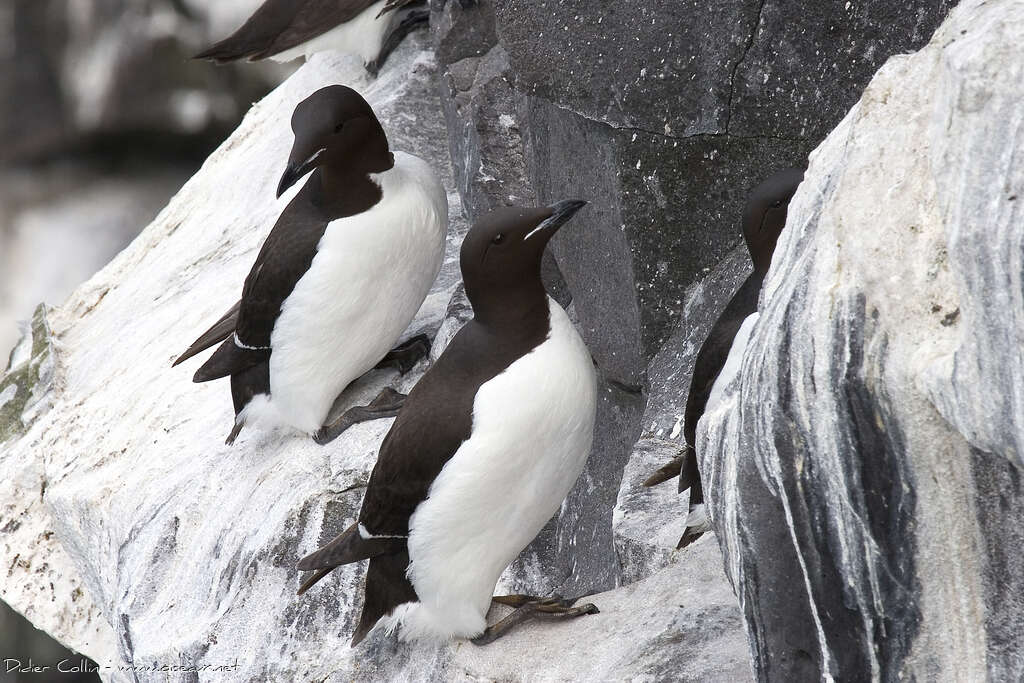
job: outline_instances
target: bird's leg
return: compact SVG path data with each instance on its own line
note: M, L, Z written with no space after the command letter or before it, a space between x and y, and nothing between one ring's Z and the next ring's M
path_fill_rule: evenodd
M407 396L396 391L389 387L385 387L368 405L351 407L343 413L332 423L323 426L313 434L313 440L320 445L324 445L332 441L351 426L360 422L396 416L401 408Z
M376 58L365 66L370 75L376 76L390 54L410 32L422 25L426 25L429 20L429 10L415 10L407 13L397 25L387 35Z
M403 405L406 396L389 387L385 387L367 406L354 406L345 411L333 422L323 426L313 434L313 440L320 445L324 445L332 441L351 426L360 422L396 416ZM403 375L413 368L430 351L430 339L424 334L413 337L387 353L383 359L374 367L378 369L395 368Z
M515 608L519 608L529 602L534 602L544 599L534 596L519 594L509 594L511 595L497 596L492 596L492 602Z
M581 598L565 599L556 596L545 598L516 594L518 595L496 596L491 600L498 603L516 607L511 613L493 625L486 628L483 634L471 640L474 645L483 646L491 643L508 633L514 626L530 619L545 620L557 620L568 619L590 614L597 614L600 610L594 605L589 603L576 607L572 606Z
M404 343L388 352L380 362L376 365L375 369L395 368L403 375L410 370L424 357L430 352L430 340L424 333L411 338Z

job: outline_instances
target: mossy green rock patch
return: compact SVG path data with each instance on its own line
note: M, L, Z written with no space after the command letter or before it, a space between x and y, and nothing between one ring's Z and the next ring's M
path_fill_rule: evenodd
M0 444L24 433L39 414L35 409L49 392L53 375L53 361L51 335L44 304L40 304L34 313L29 331L12 351L6 372L0 380Z

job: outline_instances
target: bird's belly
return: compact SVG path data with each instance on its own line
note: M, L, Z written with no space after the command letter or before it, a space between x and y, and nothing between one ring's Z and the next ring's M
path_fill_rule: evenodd
M373 367L397 342L415 315L427 294L440 266L441 249L424 248L421 240L396 237L405 247L400 251L394 250L388 236L378 234L376 240L359 244L330 239L327 233L310 267L283 304L271 337L270 380L270 400L281 420L302 431L313 432L321 427L335 399L348 384Z
M394 17L394 12L378 17L380 10L384 7L386 0L379 0L354 18L294 47L271 56L272 61L287 62L302 57L309 58L315 53L326 50L335 50L348 54L358 55L365 64L377 58L387 30Z
M428 497L410 518L410 577L423 605L435 613L434 622L451 622L453 635L476 636L471 627L460 631L459 625L482 625L495 584L503 570L534 537L557 510L582 471L592 443L596 396L596 382L590 356L566 318L562 329L553 330L552 337L481 387L475 399L473 431L433 482Z

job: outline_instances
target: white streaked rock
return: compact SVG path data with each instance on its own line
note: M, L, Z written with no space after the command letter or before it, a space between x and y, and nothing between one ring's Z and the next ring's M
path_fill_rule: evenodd
M1024 464L1024 175L1024 1L967 1L955 9L927 46L914 55L894 57L879 71L856 106L811 157L810 169L792 204L761 299L760 313L738 374L700 423L698 451L716 529L745 614L759 677L802 680L831 674L836 680L896 679L1019 680L1024 674L1018 639L1024 620L1024 565L1005 549L1021 547L1024 506L1020 467Z
M742 680L751 677L740 619L713 540L680 554L670 550L683 524L671 486L620 502L630 520L660 515L675 525L659 534L659 553L629 563L627 580L644 580L592 598L603 612L568 624L529 624L486 649L463 643L440 646L409 646L377 633L355 650L347 646L360 606L364 563L341 568L303 597L297 597L296 561L352 522L389 420L358 425L325 448L294 434L245 432L232 448L222 442L233 421L227 382L192 384L191 375L201 358L171 369L173 358L234 302L256 252L287 199L272 196L292 142L288 121L295 103L323 84L342 82L358 88L376 109L394 146L434 162L453 189L432 57L421 34L399 48L377 81L368 81L356 59L319 55L253 109L240 127L133 243L62 305L49 311L49 332L18 348L18 367L53 367L53 372L10 374L25 388L0 408L0 473L18 483L17 494L5 496L3 522L22 519L22 528L0 533L0 562L10 569L0 596L64 643L96 659L106 680L146 680L196 680L191 671L161 673L145 667L168 665L194 667L199 680L222 680L226 665L233 680L384 680L600 678ZM449 250L438 282L408 333L438 333L439 349L470 312L458 288L458 247L465 230L458 196L452 190ZM509 589L534 589L565 579L549 563L545 537L501 581ZM388 381L406 389L423 373L423 364L400 381L392 371L371 373L354 384L334 410L369 399ZM640 555L651 553L639 525L628 525ZM594 522L565 505L562 514L582 529ZM34 403L38 408L10 422L6 415ZM557 552L575 562L575 542ZM654 509L657 499L673 503L664 515Z

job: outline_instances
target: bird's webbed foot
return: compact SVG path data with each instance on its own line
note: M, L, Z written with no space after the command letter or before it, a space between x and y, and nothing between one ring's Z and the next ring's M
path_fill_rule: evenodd
M407 396L389 387L385 387L367 406L354 406L345 411L333 422L322 427L313 434L313 440L320 445L324 445L334 440L350 427L360 422L396 416L404 403Z
M491 599L495 602L513 607L514 611L486 629L481 635L470 640L474 645L481 646L489 644L505 635L516 625L532 619L541 620L561 620L574 618L585 615L599 613L598 607L590 603L578 606L573 606L581 598L564 599L559 596L544 598L518 594L505 596L496 596Z
M394 368L404 375L416 365L420 360L428 355L431 347L429 336L422 334L411 338L402 344L388 352L380 362L376 365L374 369Z

